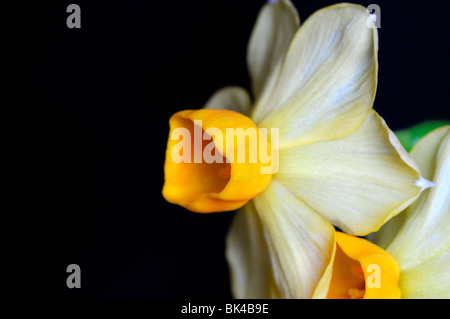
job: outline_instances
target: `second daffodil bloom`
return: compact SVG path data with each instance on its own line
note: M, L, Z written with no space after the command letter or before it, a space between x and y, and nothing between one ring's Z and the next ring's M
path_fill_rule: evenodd
M369 235L371 241L341 233L336 233L337 243L335 257L330 265L332 276L328 291L327 298L408 298L413 299L436 298L450 298L450 126L445 126L431 132L419 141L411 151L411 155L418 165L424 177L434 182L436 186L424 191L417 200L403 212L392 219L377 232Z
M349 234L361 236L377 230L387 221L411 204L429 184L422 178L416 165L380 116L372 109L377 83L377 29L371 25L371 17L364 7L350 4L338 4L315 12L300 28L297 12L288 0L266 2L259 15L248 46L248 64L251 77L254 102L242 87L226 87L215 93L201 110L177 112L170 120L170 133L166 156L163 195L169 202L178 204L193 211L205 213L238 209L227 238L227 258L230 264L233 294L237 298L299 298L326 297L332 270L329 264L336 254L334 225ZM260 157L255 161L234 162L235 151L252 149L252 143L270 156L271 174L262 173L268 162ZM245 138L233 144L234 138L223 138L229 129L263 128L254 139ZM218 161L194 161L205 151ZM205 138L195 145L196 132ZM216 150L211 152L211 140Z
M431 180L435 183L435 187L428 189L410 206L406 210L383 226L380 231L370 236L371 240L387 250L396 260L400 268L399 285L403 298L450 298L450 126L445 126L431 132L418 142L410 152L425 178Z

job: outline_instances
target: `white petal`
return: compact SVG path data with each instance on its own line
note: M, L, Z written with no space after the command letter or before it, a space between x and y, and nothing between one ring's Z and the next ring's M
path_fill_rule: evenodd
M434 187L435 185L434 183L422 177L420 179L415 182L414 186L420 187L422 190L422 191L431 187Z
M279 171L274 177L288 188L310 207L326 218L332 223L348 233L361 236L378 229L389 219L401 211L417 198L421 190L413 184L421 177L415 164L386 125L382 118L372 111L360 128L351 134L339 139L280 150L279 156L280 160Z
M267 99L272 91L278 77L285 54L292 39L299 26L299 18L296 10L290 1L286 0L270 1L264 5L260 12L250 38L247 53L247 62L252 82L252 87L255 98L261 102Z
M254 203L262 222L271 258L273 277L281 298L310 298L314 296L316 288L326 271L334 252L335 240L334 228L324 219L313 211L286 188L274 179L266 190L254 199Z
M435 186L424 191L417 201L415 202L402 213L402 222L398 227L398 232L387 248L388 252L396 259L402 269L401 289L414 298L433 297L437 291L446 293L440 297L450 298L450 258L449 254L450 244L450 127L448 126L436 130L430 133L417 143L410 153L418 165L425 178L434 182ZM436 289L425 289L422 287L430 287L436 285Z
M252 111L252 118L259 127L268 128L279 128L280 148L312 143L318 141L333 139L349 134L357 129L368 115L372 106L377 84L377 28L369 28L366 23L370 15L364 7L350 4L339 4L317 11L304 23L296 34L289 48L276 85L269 99L258 103Z
M267 298L271 297L270 285L272 276L272 272L270 264L270 258L266 242L264 238L264 234L260 219L252 202L252 200L236 213L226 240L226 255L230 268L232 292L234 297L240 299L249 298L254 299Z
M402 291L402 298L411 299L450 299L450 250L448 247L446 250L441 252L433 257L409 269L402 270L400 276L399 285Z
M214 93L205 104L204 108L213 109L225 109L235 111L245 115L247 115L249 111L251 103L250 97L246 90L240 87L234 86L229 86L221 89Z

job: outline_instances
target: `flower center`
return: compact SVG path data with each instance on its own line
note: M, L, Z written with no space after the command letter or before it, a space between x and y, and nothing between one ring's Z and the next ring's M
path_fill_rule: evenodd
M176 178L176 185L178 194L183 196L187 200L194 199L205 193L218 193L222 191L229 181L231 169L230 164L224 156L219 151L216 147L210 136L206 134L202 128L195 125L194 122L188 119L179 118L177 121L177 128L183 128L184 130L179 143L173 147L170 155L177 165L170 168L175 170ZM203 155L206 147L211 148L211 154L215 156L217 160L210 163L205 162ZM201 135L201 139L194 140L196 133Z
M398 285L400 270L398 265L391 255L381 248L364 239L337 232L336 237L337 246L330 285L327 297L329 299L391 299L400 298L401 292Z
M165 171L165 183L163 189L163 196L170 202L178 204L193 211L205 213L219 211L234 210L244 205L247 201L260 193L268 184L272 178L273 152L265 134L259 130L249 118L234 111L203 109L195 111L182 111L173 115L170 120L170 134L166 152Z
M335 260L333 266L333 271L332 278L328 295L328 299L360 299L364 297L365 291L365 279L361 264L357 261L348 257L338 245L336 251Z

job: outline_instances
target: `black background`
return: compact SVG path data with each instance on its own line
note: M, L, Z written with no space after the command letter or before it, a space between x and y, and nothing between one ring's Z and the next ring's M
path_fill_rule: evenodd
M175 111L200 108L214 91L226 85L239 85L249 89L249 80L245 63L247 41L258 13L265 1L207 1L78 1L35 2L22 12L27 21L24 37L17 40L26 44L26 74L22 78L22 89L16 104L22 114L27 140L23 162L25 175L20 190L24 194L20 201L30 204L23 224L27 224L27 241L20 254L31 264L38 262L36 296L57 298L231 298L228 270L224 255L224 241L233 213L197 214L167 203L162 197L164 152L168 135L168 119ZM448 7L442 7L445 1L377 1L381 8L381 28L379 32L379 83L374 107L394 130L412 125L429 118L449 119L449 32ZM315 11L334 1L293 1L303 21ZM81 6L81 29L68 29L66 8L71 2ZM81 267L81 289L68 289L66 267L73 262ZM372 1L361 1L366 7Z

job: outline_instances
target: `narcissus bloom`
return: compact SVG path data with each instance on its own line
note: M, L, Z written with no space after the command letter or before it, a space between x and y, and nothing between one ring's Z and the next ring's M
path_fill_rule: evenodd
M336 248L334 255L328 269L332 270L331 280L328 287L325 283L319 289L328 290L327 297L329 299L397 299L401 297L401 291L399 287L399 283L400 269L398 264L395 260L388 252L364 239L338 232L336 234ZM324 282L328 283L328 276L325 276Z
M433 131L420 140L410 153L426 178L435 182L435 187L425 190L416 201L403 212L392 219L377 232L369 235L372 243L364 239L336 232L337 243L335 255L328 269L333 269L330 285L321 289L328 289L327 298L352 299L361 298L440 298L450 298L450 126L446 126Z
M395 258L400 268L399 286L402 294L402 298L450 298L450 126L446 126L430 132L413 147L411 154L419 167L424 177L435 182L435 187L428 189L410 206L406 210L383 226L380 231L370 236L373 242L384 248Z
M380 116L372 109L377 83L377 30L371 24L371 17L364 7L350 4L339 4L317 11L300 28L297 12L288 0L278 0L265 4L259 15L248 46L248 64L251 77L254 102L244 88L227 86L214 94L202 110L177 112L170 120L170 135L166 155L163 195L170 202L203 213L238 209L227 239L227 258L230 264L233 295L238 298L297 298L326 297L332 269L329 265L335 255L336 239L333 224L351 235L364 235L377 230L387 221L412 203L429 184L422 178L416 165ZM260 157L251 163L234 161L235 151L251 148L252 144L258 143L257 151L269 151L272 174L261 174L267 163ZM234 146L234 138L224 138L226 129L267 129L257 133L255 139L242 139ZM211 164L206 161L196 163L195 158L206 153L219 160ZM200 143L195 143L195 131L204 137ZM271 129L277 129L276 141Z

